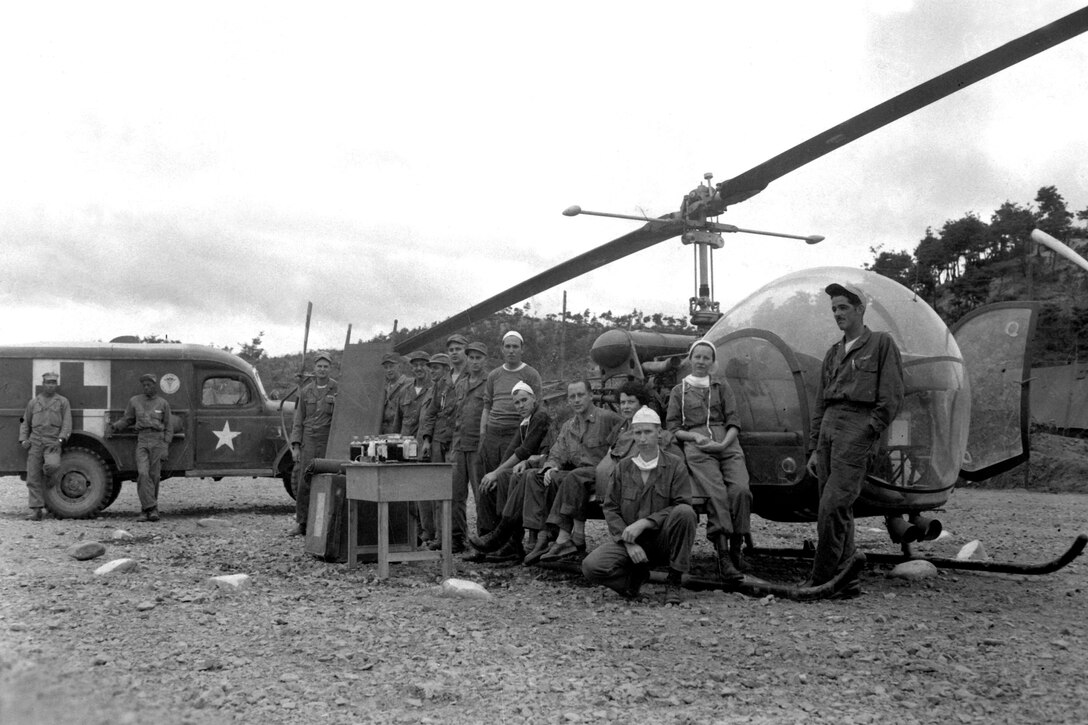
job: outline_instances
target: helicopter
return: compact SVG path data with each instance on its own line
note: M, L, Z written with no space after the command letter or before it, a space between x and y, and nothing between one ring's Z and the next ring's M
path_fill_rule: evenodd
M567 216L592 215L639 220L643 226L545 271L394 345L398 353L423 348L479 319L578 276L675 237L695 249L698 289L690 301L691 323L716 346L723 374L735 392L742 419L741 442L747 457L756 514L777 521L815 521L817 504L816 481L805 471L805 451L816 378L824 352L838 334L829 314L824 287L833 282L855 284L870 297L866 322L872 329L890 331L903 353L907 393L903 409L888 430L855 509L856 516L883 516L891 539L902 547L903 557L915 558L912 543L939 537L943 525L928 514L946 503L959 478L983 481L1028 459L1027 355L1038 309L1034 303L1001 303L971 313L950 328L913 291L875 273L859 269L827 267L796 272L769 283L723 314L711 295L712 252L723 247L722 234L749 233L793 237L814 245L824 238L744 229L717 220L728 208L763 192L773 181L869 133L1088 30L1087 7L1022 36L896 96L821 133L744 172L715 184L711 176L683 197L678 211L655 218L586 211L576 205L562 212ZM598 337L591 352L605 387L640 377L664 390L680 378L683 358L695 337L613 329ZM1076 558L1088 543L1082 534L1062 557L1042 566L932 559L937 566L1046 574Z

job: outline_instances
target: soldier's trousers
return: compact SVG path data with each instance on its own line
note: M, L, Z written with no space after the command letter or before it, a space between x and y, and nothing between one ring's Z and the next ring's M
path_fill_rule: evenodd
M328 442L327 438L316 439L304 437L292 475L295 493L296 521L304 530L307 526L312 479L312 475L307 473L307 469L313 460L325 456Z
M708 512L707 538L718 550L723 549L730 535L750 534L750 523L752 496L743 452L738 442L734 441L726 450L718 453L708 454L689 442L683 443L683 453L692 478L693 498L705 498Z
M452 458L453 463L452 482L453 486L452 525L452 536L454 540L463 539L467 532L467 500L470 487L476 502L477 516L477 528L482 532L493 529L496 522L485 523L481 520L478 489L481 476L478 451L454 450Z
M495 486L486 492L480 492L477 501L478 529L480 520L497 523L500 517L507 515L506 507L511 493L511 488L518 488L515 479L519 477L514 475L511 470L504 470L498 474ZM521 494L520 489L514 494L520 498L515 516L520 518L521 512Z
M584 521L588 518L587 510L591 497L596 494L602 502L603 492L598 485L598 475L599 467L582 467L567 472L556 490L554 499L546 522L566 531L572 531L574 519ZM607 460L611 461L610 456L605 456Z
M415 503L419 514L421 529L421 537L425 539L439 539L441 531L440 516L441 504L434 501L419 501ZM443 463L447 462L448 443L432 441L429 461L433 463Z
M646 552L650 567L668 564L669 568L681 572L687 572L690 568L691 551L693 546L698 518L691 506L683 503L673 507L661 528L644 532L636 541ZM621 592L627 588L630 575L637 565L631 560L623 543L609 541L593 550L582 562L582 570L585 577L591 581Z
M554 471L551 484L545 487L543 471L536 469L525 472L517 478L522 487L520 492L523 497L521 512L523 526L528 529L539 530L544 529L557 493L563 482L571 471ZM517 484L511 487L511 499L516 495ZM507 508L511 508L511 504L508 499Z
M832 580L841 568L845 567L855 552L853 505L859 496L869 463L880 438L869 427L870 411L865 407L840 404L826 408L821 424L816 453L820 496L817 523L818 540L811 577L814 586Z
M142 511L147 511L157 507L157 501L161 476L161 468L162 462L167 456L168 446L163 438L163 431L140 431L137 436L135 455L138 476L137 481L137 491Z
M479 448L481 475L488 473L496 469L505 461L507 449L513 440L518 430L517 426L511 429L497 429L490 425L482 433Z
M44 506L43 477L45 486L53 485L53 477L60 465L61 453L61 445L55 442L51 443L36 441L32 437L31 446L28 450L26 486L28 490L28 504L30 508L40 508Z

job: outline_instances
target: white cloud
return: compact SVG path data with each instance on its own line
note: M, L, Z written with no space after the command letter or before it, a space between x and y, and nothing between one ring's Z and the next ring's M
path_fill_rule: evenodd
M292 4L88 5L13 10L0 35L0 54L11 110L0 118L0 235L6 273L0 294L9 316L0 331L5 341L105 338L124 333L165 333L187 341L235 344L263 330L273 353L299 349L306 300L316 304L311 346L339 347L348 322L362 338L391 325L414 326L441 318L631 229L624 221L561 217L564 207L657 215L674 210L706 170L726 179L874 104L1076 8L1073 0L992 10L986 3L745 4L557 3L537 7L500 3L329 4L308 8ZM986 215L1006 199L1029 202L1040 185L1056 184L1074 209L1088 206L1087 142L1080 130L1088 72L1088 38L1080 36L782 177L722 219L737 226L828 236L816 247L757 237L731 236L716 258L718 298L726 305L778 274L823 263L862 264L870 246L910 249L930 226L972 210ZM674 240L565 285L571 309L648 309L683 314L691 291L691 252ZM559 311L561 289L534 298L537 308Z

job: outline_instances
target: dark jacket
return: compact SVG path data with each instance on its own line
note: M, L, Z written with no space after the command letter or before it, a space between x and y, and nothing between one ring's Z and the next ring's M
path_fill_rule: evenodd
M692 492L690 477L685 463L681 458L660 450L658 465L650 474L646 482L642 481L642 473L630 458L625 458L618 463L611 473L611 484L602 508L609 532L615 542L619 543L624 529L629 525L641 519L647 519L654 523L654 529L660 529L673 507L679 504L691 504Z
M814 450L818 441L822 418L827 407L841 403L850 403L869 410L869 426L875 435L881 434L895 417L902 405L904 392L903 372L900 351L891 336L885 332L872 332L866 327L850 350L844 353L845 337L832 346L825 356L821 369L810 430L809 450Z

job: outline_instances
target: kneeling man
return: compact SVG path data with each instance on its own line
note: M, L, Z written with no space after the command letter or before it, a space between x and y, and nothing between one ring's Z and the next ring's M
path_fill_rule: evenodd
M611 540L592 551L582 562L583 574L590 580L611 588L627 598L636 598L643 583L648 579L651 566L667 563L669 568L666 584L665 604L678 604L682 602L680 586L683 573L689 570L697 517L691 506L691 482L684 460L660 449L658 439L661 423L659 415L647 406L635 412L630 428L639 454L620 461L612 473L611 485L602 507Z

